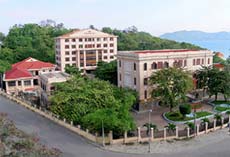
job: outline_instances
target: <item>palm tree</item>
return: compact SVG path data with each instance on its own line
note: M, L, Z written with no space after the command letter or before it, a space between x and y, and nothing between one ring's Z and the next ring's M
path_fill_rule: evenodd
M172 67L155 72L150 78L150 84L151 84L153 88L152 93L152 97L158 99L162 102L162 104L170 108L171 112L173 107L178 106L179 103L186 98L186 94L191 88L192 90L192 78L190 74L188 73L179 68Z

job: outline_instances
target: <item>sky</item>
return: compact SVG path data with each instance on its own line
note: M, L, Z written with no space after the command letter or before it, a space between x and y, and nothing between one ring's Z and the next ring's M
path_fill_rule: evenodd
M207 32L213 32L226 31L230 32L230 0L0 0L0 32L7 33L14 24L37 23L43 20L51 19L59 23L64 23L65 27L70 28L88 28L91 24L100 29L101 28L107 26L119 29L124 29L130 26L136 26L139 31L145 31L150 33L153 35L158 36L165 33L183 30L199 30Z

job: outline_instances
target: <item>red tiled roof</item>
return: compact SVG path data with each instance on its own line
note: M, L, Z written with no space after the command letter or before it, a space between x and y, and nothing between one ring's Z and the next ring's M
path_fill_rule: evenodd
M224 68L224 65L220 63L214 63L213 66L217 68Z
M6 79L11 79L26 78L31 78L32 76L32 74L26 70L24 69L23 69L14 68L10 70L5 72L5 79L8 80Z
M165 53L170 52L184 52L195 51L199 51L200 50L195 50L181 49L177 49L179 50L175 49L167 50L169 49L165 50L146 50L134 52L138 54L153 53L163 53L167 52Z
M20 62L16 63L12 65L12 68L25 69L37 69L46 68L50 68L55 67L53 66L55 65L50 63L37 60L30 57Z

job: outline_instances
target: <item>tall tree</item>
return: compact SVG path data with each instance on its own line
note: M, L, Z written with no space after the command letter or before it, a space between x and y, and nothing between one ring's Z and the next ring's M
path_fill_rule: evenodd
M192 89L192 79L191 75L181 69L177 68L173 68L172 67L155 72L150 78L150 85L151 83L153 89L152 92L152 97L155 98L159 99L162 103L164 105L169 107L171 112L173 107L178 106L181 101L185 100L187 92Z

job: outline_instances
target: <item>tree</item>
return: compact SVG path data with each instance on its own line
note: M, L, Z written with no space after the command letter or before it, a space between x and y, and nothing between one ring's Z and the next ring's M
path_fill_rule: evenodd
M116 85L117 85L117 61L115 60L109 63L103 62L98 62L97 67L95 73L95 77L100 79L103 80L108 81L113 84Z
M4 38L5 40L5 36L1 31L0 34L0 46L2 41L3 43Z
M178 104L182 101L186 99L186 94L191 88L192 90L192 79L190 75L186 72L181 69L177 68L173 68L172 67L155 72L150 78L150 85L151 83L153 89L152 92L152 98L156 98L162 102L162 104L169 107L171 112L173 107L178 106Z
M80 76L81 75L81 71L75 66L73 66L67 65L65 68L65 72L71 75L76 75Z
M185 119L186 114L190 114L191 112L191 105L189 104L182 104L184 105L180 105L179 108L180 113L182 114Z

